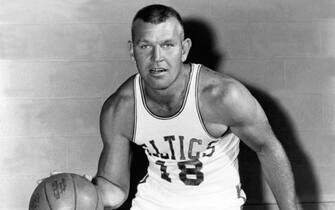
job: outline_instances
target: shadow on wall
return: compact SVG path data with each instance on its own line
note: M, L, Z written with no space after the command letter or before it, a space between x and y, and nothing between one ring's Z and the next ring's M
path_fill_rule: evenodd
M295 128L288 115L275 99L272 98L266 93L252 86L245 84L250 91L263 107L268 117L274 132L282 144L287 153L292 165L298 197L302 203L313 203L319 200L319 195L316 179L308 157L307 157L299 143L295 130ZM216 49L215 44L216 36L210 25L202 20L196 19L185 19L185 32L186 36L192 39L192 46L188 61L190 62L201 63L214 70L224 72L224 68L219 70L217 69L219 64L225 63L225 53L221 53L222 49ZM241 149L239 158L241 181L248 198L246 205L244 209L248 209L249 205L253 210L258 204L262 205L264 202L264 195L262 183L261 168L256 154L252 151L243 143L241 143ZM260 209L265 210L270 209L265 206ZM313 210L318 210L318 206L313 206Z
M147 172L148 162L148 161L142 147L137 145L134 143L130 143L133 154L131 169L131 180L129 196L128 198L122 206L117 209L120 210L128 210L130 209L132 200L135 196L137 190L137 185L145 176Z
M306 204L301 207L307 210L309 204L319 202L319 193L316 178L312 167L310 163L310 160L302 149L303 148L300 144L296 134L295 127L289 116L279 104L279 103L264 92L256 88L246 85L250 91L260 103L264 109L269 119L271 125L275 134L284 147L292 166L295 182L298 197L301 203ZM257 204L258 202L263 200L262 183L261 184L260 167L256 155L245 144L241 144L240 167L242 183L246 186L247 195L249 195L249 203L253 203ZM312 209L316 210L320 209L317 205L313 205Z
M215 48L216 38L208 23L201 20L195 19L185 19L184 22L185 34L185 38L190 38L192 41L192 45L187 62L200 63L212 69L216 69L220 61L224 59L224 54L220 54Z

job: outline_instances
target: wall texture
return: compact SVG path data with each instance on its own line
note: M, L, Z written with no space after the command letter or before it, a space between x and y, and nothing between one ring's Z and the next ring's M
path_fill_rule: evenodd
M20 210L27 209L30 196L39 178L48 176L50 171L63 171L95 175L101 145L98 124L99 113L104 100L129 76L137 71L129 58L127 42L130 36L129 26L132 17L140 7L155 2L174 6L186 19L186 28L194 42L193 51L190 60L203 63L217 70L231 75L242 81L262 104L276 133L282 142L292 162L299 197L303 208L316 210L335 209L335 43L335 0L329 0L176 0L156 1L142 0L138 1L82 0L0 0L0 187L0 210ZM241 170L243 183L249 196L249 209L277 209L272 196L259 171L259 166L253 154L242 145L241 158Z

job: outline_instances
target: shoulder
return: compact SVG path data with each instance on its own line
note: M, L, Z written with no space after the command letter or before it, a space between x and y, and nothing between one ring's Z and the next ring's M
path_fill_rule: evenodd
M199 86L198 88L199 92L200 104L202 104L202 110L204 110L214 118L221 118L219 120L229 126L244 122L248 118L252 117L257 106L257 102L248 90L242 83L235 79L231 77L221 73L213 71L205 67L202 67L200 73L199 82Z
M209 100L218 101L226 105L230 105L232 103L239 102L243 102L244 96L246 97L251 96L249 91L247 89L242 83L235 79L229 76L222 73L216 72L206 67L202 67L200 71L199 80L199 84L198 89L201 95Z
M108 129L112 131L119 132L124 135L128 138L132 138L132 134L134 117L135 111L134 106L135 108L134 87L134 79L135 75L133 75L120 86L104 103L101 111L100 118L100 124L102 128L106 127Z
M232 93L237 90L243 86L240 82L233 78L225 74L218 72L212 70L204 66L202 66L199 75L199 89L201 92L215 96L221 95L222 96L228 96L228 93Z
M103 109L108 109L122 108L126 108L130 105L134 104L134 81L135 75L134 75L130 77L104 102Z

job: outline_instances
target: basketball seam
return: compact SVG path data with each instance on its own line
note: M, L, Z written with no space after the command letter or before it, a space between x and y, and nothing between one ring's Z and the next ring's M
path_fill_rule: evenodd
M77 194L75 180L72 174L70 174L70 176L72 180L74 191L74 210L78 209L77 208Z
M44 188L44 192L46 199L48 205L50 210L52 210L52 208L48 197L47 192L46 186L47 182L44 182L43 187Z

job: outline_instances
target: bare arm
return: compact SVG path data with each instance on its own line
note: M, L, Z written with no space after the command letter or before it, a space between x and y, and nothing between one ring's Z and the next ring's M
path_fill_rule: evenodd
M98 189L102 198L105 207L118 208L127 199L129 191L129 186L131 154L129 143L132 133L132 103L131 97L118 93L116 93L107 100L103 106L100 118L100 129L103 142L103 149L99 161L98 170L96 178L97 189Z
M296 210L296 196L292 171L286 153L278 140L275 136L268 122L268 120L262 108L257 101L242 84L232 79L226 78L221 78L219 84L215 86L215 82L212 82L213 86L211 90L212 99L209 103L212 111L212 116L217 116L215 120L217 121L221 120L223 124L230 126L231 130L235 134L254 151L256 152L261 164L262 170L280 208L284 210Z
M274 134L268 122L268 120L262 108L253 96L241 85L237 83L232 89L228 96L231 109L230 125L233 133L240 137L243 142L244 142L252 149L256 152L261 164L262 169L266 179L275 197L280 208L284 210L297 209L296 204L296 198L293 175L292 172L291 167L286 154L282 146Z

